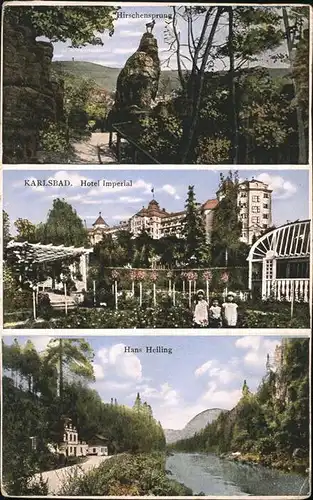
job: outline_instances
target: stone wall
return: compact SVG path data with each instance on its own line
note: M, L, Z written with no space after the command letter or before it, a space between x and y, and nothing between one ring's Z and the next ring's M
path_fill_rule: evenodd
M57 111L61 104L60 90L51 80L50 72L53 53L53 47L51 43L36 41L36 33L29 27L22 26L9 19L4 18L3 43L3 156L4 162L23 163L35 162L38 145L38 136L45 120L55 120L57 116Z

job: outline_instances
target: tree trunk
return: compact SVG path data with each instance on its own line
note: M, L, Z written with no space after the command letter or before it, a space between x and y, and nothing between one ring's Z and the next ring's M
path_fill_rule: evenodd
M233 7L229 7L229 35L228 39L229 51L229 66L230 94L231 118L232 131L231 146L231 161L234 165L238 163L238 148L239 138L238 125L237 104L236 97L235 74L234 42L233 21Z
M306 140L305 129L301 106L298 99L298 86L296 80L292 75L292 81L294 89L296 106L296 110L298 133L298 164L307 164L307 153ZM291 72L293 72L294 68L294 44L291 38L291 34L288 15L286 7L282 7L283 19L286 35L288 54Z
M193 142L198 121L202 97L203 88L205 71L210 51L219 21L223 11L223 7L218 7L211 29L199 72L195 75L194 67L189 81L187 98L192 107L191 118L186 120L181 141L182 147L182 151L180 157L180 163L184 164L190 162L191 152ZM194 60L194 65L197 63Z

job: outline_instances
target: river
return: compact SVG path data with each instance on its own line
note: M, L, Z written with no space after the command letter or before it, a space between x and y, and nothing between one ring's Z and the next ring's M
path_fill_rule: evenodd
M167 458L166 469L171 472L170 477L192 489L194 495L199 494L201 491L207 495L218 496L245 496L249 495L268 496L299 495L302 486L303 488L301 494L303 497L309 493L309 488L308 481L305 482L305 477L295 473L288 473L281 471L264 467L260 465L256 466L247 465L232 461L221 459L216 455L212 454L188 453L176 453Z

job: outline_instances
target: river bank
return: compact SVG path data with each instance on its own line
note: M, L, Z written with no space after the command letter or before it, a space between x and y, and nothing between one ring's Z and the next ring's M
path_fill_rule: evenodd
M228 452L226 453L219 454L219 458L244 464L249 465L253 467L261 465L265 467L271 468L287 472L294 472L305 475L308 468L308 459L303 458L301 459L297 459L284 456L267 455L263 455L254 453Z
M123 453L112 457L107 461L101 464L80 477L73 477L69 479L63 487L59 494L66 496L143 496L147 495L152 496L192 496L192 490L180 482L170 476L166 468L166 453L155 452L148 454L135 454Z

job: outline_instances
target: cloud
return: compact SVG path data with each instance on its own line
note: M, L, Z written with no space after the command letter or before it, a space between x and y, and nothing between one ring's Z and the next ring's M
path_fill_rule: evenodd
M121 55L130 54L134 53L137 49L137 47L130 47L126 48L127 47L123 48L114 48L112 51L113 54L119 54Z
M121 196L119 199L119 201L129 203L138 203L144 201L144 198L135 197L127 196Z
M174 196L175 199L180 199L180 197L177 193L177 191L175 187L169 184L164 184L161 189L159 190L165 192L172 196Z
M176 406L180 403L179 392L172 388L168 382L164 382L166 383L161 384L159 389L153 388L147 386L141 393L142 400L147 399L155 399L159 401L159 406Z
M210 382L208 390L204 393L201 399L204 402L209 402L208 407L212 408L231 409L237 404L242 395L242 390L240 389L224 390L220 390L218 386L215 382Z
M119 215L115 215L111 217L114 220L128 220L135 214L123 214Z
M255 178L269 185L269 188L273 190L272 194L274 198L279 199L287 199L293 196L297 191L297 186L291 182L285 180L282 176L266 173L261 173Z
M247 350L243 360L244 364L255 371L259 371L261 368L265 369L267 354L271 357L274 353L276 347L280 343L276 340L272 340L261 337L256 336L250 337L246 336L239 339L235 341L235 346L240 349Z
M240 373L236 370L234 371L230 370L218 361L216 360L209 360L196 369L194 373L196 377L200 377L206 374L212 379L216 380L221 384L227 384L240 377Z
M142 36L142 31L137 31L125 30L121 30L119 33L119 37L125 38L126 37L136 37L138 38Z
M125 344L119 343L121 344L116 344L109 348L100 349L96 354L94 366L96 379L100 381L109 376L116 376L123 379L129 379L135 381L140 381L142 378L142 366L139 358L134 353L125 353Z

